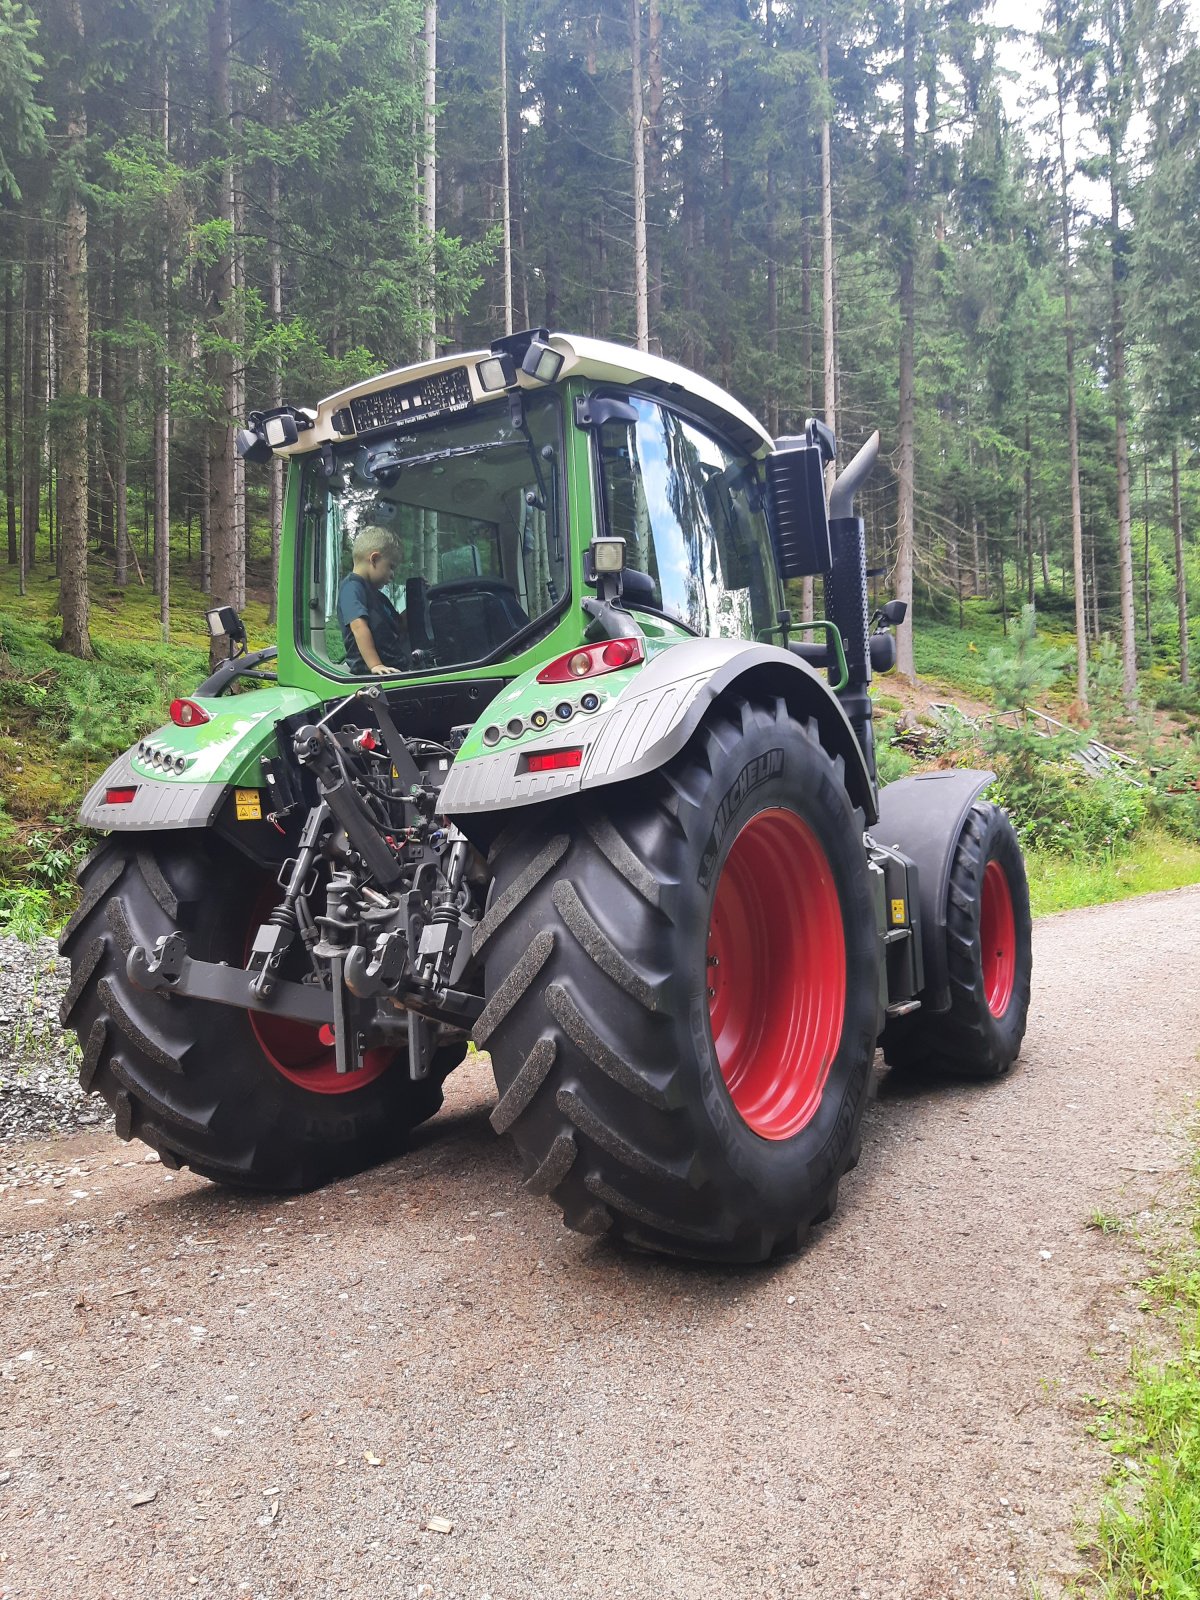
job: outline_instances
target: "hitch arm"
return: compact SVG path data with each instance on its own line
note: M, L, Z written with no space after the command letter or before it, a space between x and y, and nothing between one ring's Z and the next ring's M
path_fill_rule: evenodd
M152 954L138 944L131 948L126 962L129 980L144 990L174 993L248 1010L283 1016L315 1026L332 1025L334 1017L333 999L326 989L276 978L266 995L255 987L256 973L211 962L193 960L187 953L185 937L178 931L157 940Z

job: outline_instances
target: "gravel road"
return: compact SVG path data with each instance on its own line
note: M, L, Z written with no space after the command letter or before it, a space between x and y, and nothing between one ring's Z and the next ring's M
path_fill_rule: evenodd
M0 1591L5 1600L153 1596L540 1600L540 1596L909 1600L1056 1594L1076 1566L1076 1527L1093 1519L1105 1457L1085 1432L1090 1396L1117 1387L1142 1324L1132 1283L1143 1266L1127 1235L1086 1225L1100 1212L1145 1227L1175 1204L1197 1078L1200 1002L1194 962L1171 954L1200 947L1200 889L1047 918L1035 927L1035 994L1024 1058L1008 1082L969 1088L883 1081L859 1169L843 1187L842 1209L797 1258L748 1272L704 1270L624 1254L562 1231L550 1206L521 1192L513 1156L490 1132L487 1067L476 1061L452 1078L448 1106L402 1161L295 1201L233 1197L97 1130L17 1141L0 1150Z

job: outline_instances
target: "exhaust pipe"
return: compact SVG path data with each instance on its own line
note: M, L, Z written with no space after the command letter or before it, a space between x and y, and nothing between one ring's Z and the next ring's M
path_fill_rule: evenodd
M880 444L880 434L876 430L859 450L836 480L829 493L829 513L831 520L852 517L855 497L870 474L878 456Z
M858 739L874 783L876 772L871 702L868 688L871 678L865 530L863 520L854 513L854 499L867 479L879 454L880 438L877 430L858 451L832 486L829 496L830 531L833 561L825 579L827 613L843 637L848 673L848 683L839 698Z

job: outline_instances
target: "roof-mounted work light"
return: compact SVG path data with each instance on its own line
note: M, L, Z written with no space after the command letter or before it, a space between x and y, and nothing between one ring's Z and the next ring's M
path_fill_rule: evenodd
M248 462L268 463L275 449L286 448L297 443L301 432L311 429L315 420L315 413L291 406L284 406L270 412L253 412L249 415L247 427L236 431L236 447L239 455Z
M547 328L541 327L507 335L492 342L491 349L495 357L506 357L519 364L519 370L539 383L548 384L556 382L564 363L564 356L549 345L550 332Z
M481 388L486 392L497 392L511 387L517 380L516 366L512 356L506 352L499 352L479 362L476 371Z

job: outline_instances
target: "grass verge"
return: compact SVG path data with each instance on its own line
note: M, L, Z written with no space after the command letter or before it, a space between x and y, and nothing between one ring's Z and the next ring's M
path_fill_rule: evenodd
M1027 854L1027 869L1030 883L1031 905L1034 916L1126 899L1141 894L1200 884L1200 846L1158 830L1141 834L1124 852L1081 857L1035 852ZM1196 1589L1196 1600L1200 1600L1200 1587Z
M1132 1363L1132 1389L1104 1407L1095 1428L1110 1445L1117 1462L1090 1554L1093 1581L1075 1593L1104 1596L1104 1600L1133 1600L1151 1596L1169 1600L1197 1600L1200 1595L1200 1153L1193 1162L1190 1192L1191 1240L1172 1251L1144 1286L1148 1304L1173 1325L1171 1343L1177 1351L1165 1360L1151 1360L1135 1352Z

